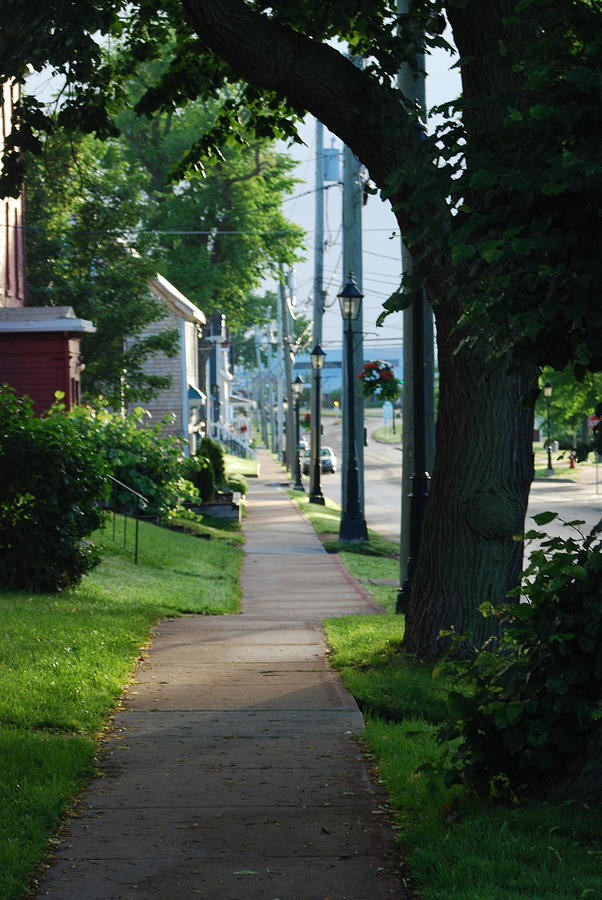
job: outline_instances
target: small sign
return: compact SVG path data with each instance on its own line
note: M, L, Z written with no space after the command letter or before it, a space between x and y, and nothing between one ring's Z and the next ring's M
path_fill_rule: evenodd
M587 424L588 422L588 427L592 430L602 421L602 417L595 414L593 414L588 417Z

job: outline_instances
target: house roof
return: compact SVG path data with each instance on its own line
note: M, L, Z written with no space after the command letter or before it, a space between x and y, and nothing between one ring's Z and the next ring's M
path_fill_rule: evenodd
M179 291L163 276L158 273L155 277L149 280L148 284L151 290L158 298L166 300L176 314L192 322L203 325L206 324L206 318L203 312Z
M68 306L57 307L49 306L42 307L29 306L25 307L0 308L0 333L52 332L93 333L96 329L92 322L76 317L73 308Z

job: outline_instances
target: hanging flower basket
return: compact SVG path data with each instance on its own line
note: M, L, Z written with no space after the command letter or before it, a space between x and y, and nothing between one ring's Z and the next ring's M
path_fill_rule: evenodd
M395 376L392 365L383 361L378 360L364 363L358 376L365 396L384 401L394 401L399 396L401 383Z

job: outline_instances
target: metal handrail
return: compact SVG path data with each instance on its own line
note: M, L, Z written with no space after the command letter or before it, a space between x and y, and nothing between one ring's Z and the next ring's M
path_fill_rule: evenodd
M109 474L108 478L113 482L129 492L133 494L141 500L144 507L147 506L149 501L142 495L124 483Z
M107 477L113 484L128 492L137 498L138 502L137 512L134 516L135 526L134 553L134 563L138 564L139 526L139 518L138 513L139 509L148 506L148 499L134 489L109 474ZM113 492L114 501L113 504L113 540L116 540L115 531L116 533L116 517L115 486ZM128 515L123 513L124 528L123 531L123 547L126 548L127 526Z

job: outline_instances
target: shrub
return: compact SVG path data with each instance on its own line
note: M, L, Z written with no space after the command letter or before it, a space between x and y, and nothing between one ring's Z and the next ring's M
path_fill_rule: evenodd
M193 484L198 491L201 501L206 503L214 499L215 493L215 480L213 468L210 461L205 457L197 455L194 457L190 457L183 461L182 468L184 477Z
M578 795L576 786L588 769L590 748L599 743L602 688L602 656L599 649L602 641L602 544L594 532L585 538L578 528L583 522L564 523L575 531L572 537L549 537L538 531L528 532L525 538L541 540L540 547L532 553L520 587L509 593L523 600L495 607L486 604L481 608L484 615L498 617L506 629L499 645L487 645L469 661L447 663L465 689L450 695L450 721L439 731L439 739L446 744L444 759L448 783L463 782L483 794L506 789L513 793L558 791L572 797ZM558 516L554 513L543 513L533 518L541 526ZM568 771L573 772L571 788L563 789Z
M200 442L197 454L209 460L213 470L215 485L217 490L221 489L225 482L225 467L224 454L221 445L217 442L208 437L204 437Z
M106 494L108 468L92 436L81 431L72 418L56 406L43 418L35 417L29 398L19 398L5 384L0 391L0 467L2 474L0 485L0 584L22 590L55 591L76 583L100 561L98 549L84 539L103 523L102 505Z
M146 498L148 502L145 512L151 515L164 516L178 505L180 497L179 480L181 476L181 443L178 438L161 436L162 422L150 427L143 427L145 412L140 407L127 417L101 408L77 407L70 414L81 433L92 436L98 449L108 462L111 475ZM117 489L115 493L118 508L126 512L133 512L137 506L130 493Z
M248 488L248 482L244 475L239 473L235 474L227 475L226 483L227 487L234 492L239 492L243 497L246 493Z

